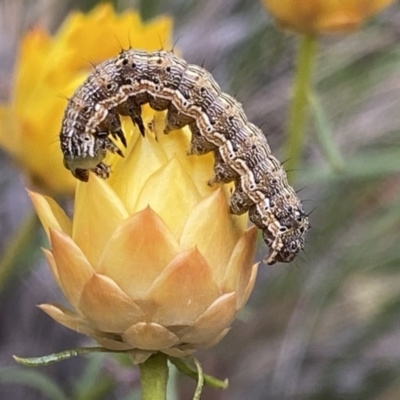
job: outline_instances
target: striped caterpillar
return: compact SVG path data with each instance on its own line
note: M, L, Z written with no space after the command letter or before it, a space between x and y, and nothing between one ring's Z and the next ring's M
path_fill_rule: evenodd
M240 103L222 91L210 73L201 67L190 64L168 51L147 52L130 49L121 51L119 55L98 65L69 100L65 112L60 135L61 148L64 156L64 164L76 178L87 182L90 170L104 178L109 177L110 167L102 162L108 150L123 155L110 137L117 138L126 146L126 140L121 128L120 115L130 117L143 136L145 131L141 117L141 106L147 103L156 111L167 110L165 134L188 125L192 133L190 154L203 154L214 151L215 159L215 175L210 183L226 183L234 181L235 188L230 200L231 213L238 215L248 211L250 220L263 232L263 237L269 248L269 253L265 261L269 264L292 261L298 252L303 249L305 235L309 227L308 218L296 193L288 183L286 173L279 162L272 154L266 139L261 130L248 121Z

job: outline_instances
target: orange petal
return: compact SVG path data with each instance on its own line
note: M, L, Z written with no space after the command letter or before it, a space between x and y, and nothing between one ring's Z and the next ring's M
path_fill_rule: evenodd
M236 315L236 298L235 293L229 293L222 296L212 303L210 307L198 318L193 326L188 329L186 333L179 335L181 342L188 343L202 343L211 341L223 331L227 328L229 328Z
M75 212L73 224L73 237L75 241L82 250L91 264L95 267L106 244L109 238L117 226L129 216L124 206L118 197L108 184L102 179L91 173L88 184L80 182L77 186L75 205Z
M52 253L56 262L58 275L61 283L61 287L66 297L72 306L77 309L83 288L86 283L94 273L94 271L88 262L85 256L77 245L73 241L70 237L63 233L50 229L50 239L52 246Z
M51 251L47 249L42 248L42 252L43 251L49 266L54 278L60 288L62 285L58 274L57 265L53 255Z
M254 287L255 281L256 280L259 263L257 263L252 266L251 270L251 274L246 286L239 286L237 292L237 310L239 310L244 306L248 299Z
M136 349L134 350L129 351L129 357L133 365L137 365L142 363L146 361L149 357L155 353L151 351L147 351Z
M113 280L108 277L98 274L94 274L86 283L82 291L82 295L79 304L79 308L89 321L100 331L120 333L139 320L143 313L139 306L128 297L118 286Z
M94 329L84 320L79 316L68 309L60 305L54 304L42 304L37 306L46 313L52 318L59 323L76 332L91 336L95 333Z
M72 225L70 220L62 209L58 205L54 200L49 197L40 195L40 194L30 191L27 192L32 201L33 205L44 228L48 237L49 237L49 228L61 231L65 233L70 236L72 231Z
M237 291L241 293L247 285L251 275L254 256L256 248L257 229L254 225L246 231L240 238L233 251L226 269L222 287L223 292L230 292Z
M180 254L171 262L154 283L146 296L148 302L152 302L154 305L153 321L161 324L165 326L191 324L206 310L213 301L221 295L220 289L214 280L208 265L201 253L197 249L193 249Z
M182 167L178 160L174 157L165 165L151 176L146 182L135 206L135 210L141 210L150 205L153 210L163 219L173 234L177 239L180 237L182 230L187 219L195 206L200 200L200 196L192 179Z
M179 251L178 245L168 228L158 215L148 206L146 209L133 215L121 224L114 232L105 248L99 263L98 271L114 280L128 295L134 299L142 298L157 277L176 255Z
M217 282L221 282L233 250L241 232L229 213L227 204L227 200L222 189L218 189L215 193L198 204L190 215L183 230L181 240L181 245L182 249L189 249L196 246L207 261Z
M178 358L188 357L190 355L196 350L194 349L187 349L183 350L175 347L175 348L166 349L162 350L162 354L163 353L170 356Z
M124 342L118 340L114 340L106 337L104 337L100 334L98 335L92 335L93 338L104 348L116 351L124 351L131 350L132 346Z
M179 342L179 338L174 334L164 327L155 323L151 323L139 322L126 330L123 335L124 340L135 348L146 350L159 350L172 347Z

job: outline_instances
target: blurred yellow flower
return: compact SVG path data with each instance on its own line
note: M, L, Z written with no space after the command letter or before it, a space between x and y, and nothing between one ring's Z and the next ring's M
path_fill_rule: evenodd
M53 38L40 27L33 28L22 40L16 67L13 87L9 104L0 104L0 146L8 152L25 171L32 183L52 193L63 194L73 193L76 181L64 167L58 140L60 126L66 102L65 97L70 96L92 68L91 63L97 64L117 54L121 47L126 48L132 47L149 50L159 49L162 45L169 49L172 22L169 18L163 17L148 23L142 23L137 12L126 12L117 16L110 5L102 4L86 15L78 12L70 14Z
M44 250L54 276L73 309L53 304L44 304L39 306L54 319L69 328L91 336L107 349L128 350L135 363L143 362L154 352L160 351L168 355L179 357L191 354L195 349L214 345L227 333L233 320L250 295L257 272L257 264L253 265L256 236L256 227L246 230L247 216L232 216L227 209L228 188L209 187L206 183L213 173L213 155L187 156L191 135L187 128L174 132L167 136L163 134L165 113L157 113L146 106L143 110L143 120L146 127L150 126L154 134L149 131L144 139L132 128L123 131L131 131L125 158L112 158L113 174L109 180L105 181L92 174L88 183L78 182L73 220L69 219L54 201L37 193L30 194L37 212L50 239L52 250Z
M359 29L366 19L374 15L384 8L391 4L395 0L293 0L262 0L266 7L282 28L309 35L320 34L347 33Z

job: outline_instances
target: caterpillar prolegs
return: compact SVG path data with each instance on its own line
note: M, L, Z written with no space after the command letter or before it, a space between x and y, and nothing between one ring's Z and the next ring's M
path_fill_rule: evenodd
M222 91L210 73L201 67L189 64L171 52L164 51L148 52L130 49L121 51L118 56L99 65L68 101L60 135L61 148L64 156L64 164L79 180L88 181L89 170L106 179L111 170L103 161L107 151L122 155L121 151L109 137L119 138L126 145L125 137L122 131L119 115L129 116L143 135L145 131L141 117L141 106L147 103L156 111L167 111L165 133L188 125L192 133L190 154L215 153L215 175L211 182L234 182L235 188L230 200L230 206L232 214L241 214L248 211L250 220L263 232L263 237L270 249L266 260L268 264L292 261L304 245L305 234L309 228L308 218L296 193L288 183L286 173L279 162L272 154L266 139L261 130L248 121L240 103Z

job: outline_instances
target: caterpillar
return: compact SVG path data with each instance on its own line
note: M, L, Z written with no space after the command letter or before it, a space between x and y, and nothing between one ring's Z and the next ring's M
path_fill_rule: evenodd
M210 183L223 183L234 182L234 190L230 199L230 209L233 214L239 215L248 211L250 220L262 231L264 241L269 247L269 253L264 261L269 265L279 262L291 262L304 247L305 235L309 228L309 220L295 191L288 183L287 176L279 161L273 156L264 134L258 127L248 121L241 104L228 94L223 93L211 74L202 67L190 64L172 52L162 50L151 52L130 49L121 51L117 56L98 65L68 101L61 128L60 141L64 164L78 180L88 181L90 170L105 179L110 175L110 167L102 161L108 151L124 156L111 138L119 139L126 148L126 140L121 128L120 115L130 117L144 137L145 130L141 116L141 106L147 103L156 111L166 111L165 134L188 125L192 134L189 154L204 154L213 151L215 156L214 175Z

